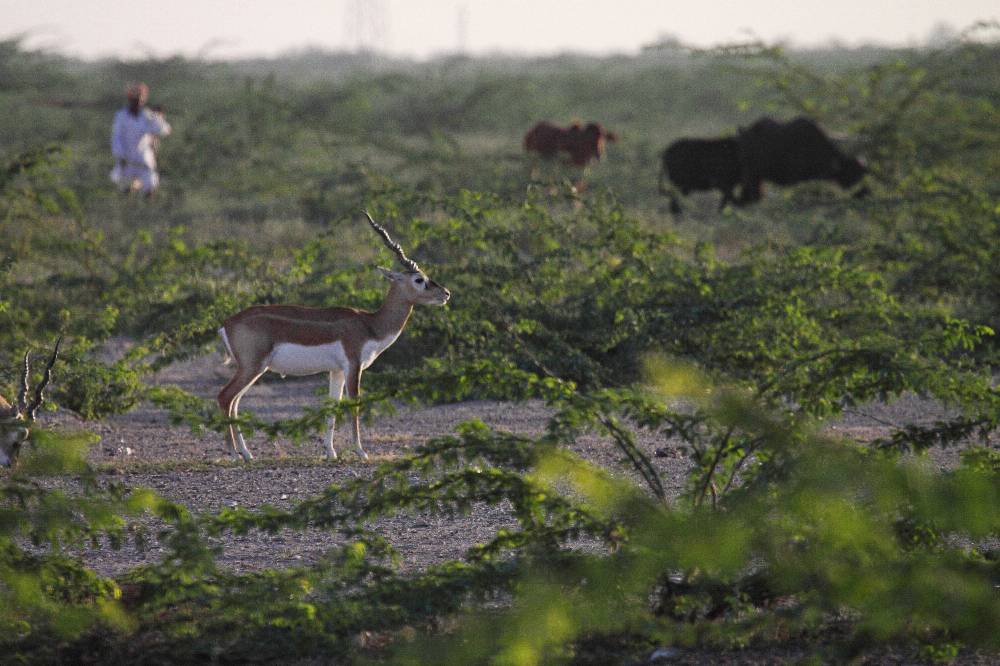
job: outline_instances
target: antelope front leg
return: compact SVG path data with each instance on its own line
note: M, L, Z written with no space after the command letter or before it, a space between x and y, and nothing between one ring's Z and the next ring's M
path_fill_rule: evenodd
M348 398L357 399L360 394L360 386L361 370L359 366L351 369L348 373L346 385ZM356 452L364 459L368 459L368 455L364 450L361 443L360 432L360 410L356 405L352 410L353 435Z
M329 372L329 397L339 402L342 399L345 385L345 374L338 370ZM337 455L333 445L336 422L336 414L330 416L328 423L328 433L326 439L325 446L326 456L331 459L336 459Z

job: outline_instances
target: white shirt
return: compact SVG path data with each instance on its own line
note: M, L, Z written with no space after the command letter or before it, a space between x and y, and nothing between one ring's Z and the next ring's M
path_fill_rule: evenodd
M156 163L153 142L155 136L168 136L172 130L161 114L143 107L137 115L132 115L126 107L116 113L113 123L111 145L113 156L119 160L123 159L132 164L139 164L154 170Z

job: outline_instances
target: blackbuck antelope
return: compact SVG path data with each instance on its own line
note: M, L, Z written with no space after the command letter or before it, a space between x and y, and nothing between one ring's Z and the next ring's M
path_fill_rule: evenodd
M29 352L25 353L20 386L15 405L10 404L0 395L0 465L9 467L16 462L21 447L28 438L36 417L37 411L43 401L43 392L50 380L52 368L56 361L61 341L61 337L56 344L44 372L41 383L36 386L33 399L30 404L26 402L30 369L29 362Z
M319 308L293 305L261 305L249 307L227 319L219 331L230 357L236 361L236 374L218 395L219 406L229 419L237 418L240 399L267 370L283 375L303 376L329 372L329 396L337 400L342 398L345 386L349 398L358 398L362 372L397 339L408 321L414 305L444 305L451 295L448 290L427 277L385 230L365 212L369 223L406 270L401 272L378 268L392 284L381 306L375 313L342 307ZM237 424L231 424L229 432L229 442L234 453L238 452L246 460L253 459ZM367 458L360 439L358 410L353 411L353 435L356 451L362 458ZM326 455L332 459L337 457L333 444L336 417L331 417L325 444Z

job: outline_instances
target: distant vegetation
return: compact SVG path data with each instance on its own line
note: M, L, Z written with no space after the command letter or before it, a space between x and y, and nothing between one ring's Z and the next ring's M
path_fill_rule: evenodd
M25 50L15 39L0 45L0 394L14 396L20 356L66 335L50 402L94 420L152 401L201 432L228 427L213 405L172 386L151 387L145 380L158 367L214 349L221 319L253 302L375 306L384 289L371 265L389 261L358 217L366 207L454 297L447 309L421 313L366 378L365 412L399 401L546 400L555 413L545 434L525 439L471 424L377 470L375 480L340 488L289 509L197 515L150 492L109 483L84 460L88 435L38 431L20 468L0 478L0 656L25 662L93 658L130 662L358 657L358 632L383 633L388 647L365 656L421 663L599 663L602 649L625 659L658 644L734 646L800 641L842 659L893 644L944 660L969 647L998 651L1000 470L996 445L1000 396L994 384L1000 292L1000 48L984 25L935 50L792 52L757 44L696 53L669 47L616 58L443 59L421 64L318 53L228 64L183 60L83 63ZM811 115L871 167L873 197L859 202L822 183L771 191L757 207L717 212L715 195L691 196L688 217L674 220L656 189L659 151L673 138L731 133L762 115ZM409 577L392 570L390 547L364 525L375 516L410 510L456 512L480 502L510 505L518 523L458 561ZM119 197L108 182L110 118L129 79L144 79L176 130L160 149L162 191L152 203ZM349 544L317 566L237 575L217 568L211 536L309 526L339 532ZM886 439L862 446L817 435L810 424L868 400L891 400L910 391L951 406L950 418L927 427L899 427ZM535 120L597 120L620 135L604 162L581 172L524 156L520 138ZM115 547L143 511L165 521L163 561L115 580L101 578L62 549L91 539ZM684 497L668 503L656 471L634 441L640 428L681 440L694 466ZM564 448L583 431L599 431L645 482L640 489L585 465ZM329 404L277 425L241 416L245 428L298 439L320 430L327 414L346 408ZM901 455L971 441L959 470L934 472L903 461ZM68 472L77 479L73 492L56 491L37 480ZM119 336L137 343L114 362L98 352ZM582 535L604 546L588 556L566 546Z

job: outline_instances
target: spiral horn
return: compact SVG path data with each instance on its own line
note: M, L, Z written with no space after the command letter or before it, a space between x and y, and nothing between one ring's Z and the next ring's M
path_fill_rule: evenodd
M370 225L382 239L384 243L389 249L395 253L400 263L411 272L422 272L417 263L407 257L399 244L392 240L386 229L374 221L366 209L364 212Z
M33 422L38 409L42 403L43 399L43 392L51 378L51 371L57 359L62 337L60 336L57 340L52 353L46 366L41 382L36 386L32 403L27 409L27 419Z

